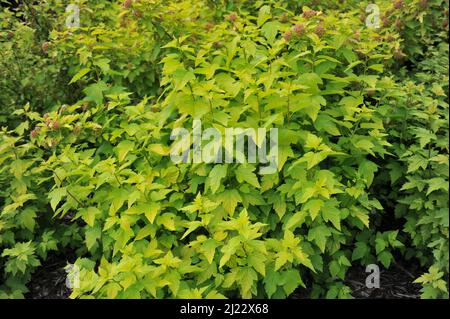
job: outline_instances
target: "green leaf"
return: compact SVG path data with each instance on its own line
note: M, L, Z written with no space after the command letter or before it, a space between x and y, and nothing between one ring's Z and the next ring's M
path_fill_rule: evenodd
M358 242L357 241L356 246L352 253L352 261L354 261L360 259L364 257L368 251L368 247L367 247L366 243L362 242Z
M376 164L371 161L367 160L365 160L360 163L358 170L358 173L366 180L366 184L368 187L372 184L374 176L374 173L377 172L378 168Z
M285 213L287 208L287 205L285 200L283 196L279 194L276 194L274 198L274 200L273 207L279 218L281 220Z
M263 276L267 275L266 274L265 265L265 260L267 260L266 256L262 255L264 254L256 253L254 253L250 255L247 259L249 266L253 267L255 270Z
M233 190L226 190L218 195L218 197L221 202L222 203L225 210L228 214L229 216L233 216L234 213L238 203L242 202L242 199L239 193L236 189L231 189Z
M303 207L304 210L309 211L311 218L314 221L321 209L324 205L324 202L320 199L312 199L305 203Z
M258 14L257 22L257 26L259 27L263 25L267 20L271 18L271 10L270 6L266 5L265 5L261 7Z
M321 209L323 219L328 222L329 221L339 230L341 229L340 222L341 217L340 216L340 210L335 207L331 205L325 205L322 210Z
M93 64L99 67L101 67L100 68L104 74L108 74L110 70L110 60L106 58L100 58L102 59L95 60Z
M374 156L375 155L372 150L375 146L370 140L366 139L362 139L355 143L355 145L356 147L367 152L368 153Z
M276 291L279 283L281 284L281 274L272 270L272 269L267 270L267 274L263 279L265 291L266 291L268 298L271 298Z
M98 105L102 104L103 100L103 96L104 92L108 90L108 86L105 82L101 81L98 82L90 85L82 91L86 94L85 101L92 101L96 103Z
M390 265L392 260L393 260L393 257L391 253L385 250L383 251L377 255L377 259L382 263L385 268L389 268Z
M202 243L201 250L202 252L205 256L208 262L208 263L212 264L213 260L215 255L216 249L219 245L219 244L216 240L209 238L211 239L209 239Z
M248 299L252 297L252 295L251 291L254 284L254 282L256 282L258 278L257 274L252 268L248 267L244 267L242 268L241 268L238 274L238 281L241 288L241 292L242 296L244 299Z
M298 270L292 269L290 269L280 274L282 275L280 277L280 282L287 296L291 295L294 291L296 289L300 286L306 288L306 287L301 278Z
M223 255L219 262L219 268L223 267L229 260L234 253L235 253L237 249L240 244L240 240L238 237L234 237L229 240L227 244L222 247L221 251Z
M139 230L139 231L135 238L136 241L140 240L151 235L154 231L151 225L146 225L146 226Z
M407 173L415 172L416 171L420 168L421 168L424 170L427 168L428 164L428 160L420 156L413 155L408 161L408 168Z
M314 123L314 127L319 131L324 131L329 134L333 136L337 136L341 135L341 134L338 128L333 120L333 118L325 114L319 114L316 119Z
M344 70L345 74L347 72L356 66L365 62L362 61L360 60L353 62L348 65L348 67Z
M308 233L308 240L310 241L314 241L323 253L325 251L325 247L327 240L327 238L332 235L330 231L327 226L321 225L310 229Z
M275 266L274 270L277 271L289 261L290 262L292 262L292 258L293 258L292 254L282 250L283 251L279 251L276 255Z
M174 214L170 213L165 213L158 217L157 222L160 225L162 225L167 229L171 231L175 231L176 229L176 228L174 220Z
M261 31L262 35L266 38L269 43L273 43L274 42L280 27L280 23L277 21L272 21L265 23L261 29Z
M169 146L168 148L167 146L160 144L152 144L148 146L148 150L159 155L163 156L167 156L170 152Z
M314 186L306 186L303 190L302 195L300 199L300 203L304 203L308 201L311 198L315 196L317 192L317 188Z
M60 187L62 188L56 188L53 190L48 194L48 198L50 199L50 204L54 212L55 210L56 212L56 208L59 203L63 197L65 197L67 194L66 188L64 187Z
M203 225L203 223L199 221L192 221L188 223L188 228L185 232L181 238L181 240L185 238L191 233Z
M94 225L95 219L97 215L101 215L101 211L98 208L94 207L88 207L87 209L83 209L80 213L80 214L82 218L89 226L93 227Z
M194 72L190 70L178 69L172 74L173 78L174 88L176 90L181 90L190 82L194 80L195 80L195 76Z
M363 210L359 208L355 208L352 213L352 215L353 215L359 220L368 228L369 228L369 225L370 219L367 211Z
M448 192L449 188L449 182L442 178L433 178L427 181L427 182L429 185L429 187L426 194L428 196L431 192L442 189L443 190L446 192Z
M332 277L336 277L339 273L341 269L341 268L338 262L334 260L332 260L329 265L329 270Z
M304 154L303 157L298 160L299 163L304 162L308 163L307 164L307 169L309 170L321 162L327 157L327 153L325 152L308 152Z
M85 240L88 250L91 250L99 239L101 238L101 228L99 227L88 227L85 233Z
M306 139L304 147L309 148L316 150L319 149L319 148L322 143L322 138L310 133L308 133Z
M227 73L219 73L219 74L215 76L215 80L218 86L222 89L226 91L231 97L235 97L238 94L242 87L242 83L238 82L232 77Z
M69 85L79 80L80 79L85 75L90 72L90 68L84 68L82 69L70 80Z
M316 272L312 263L308 255L302 251L303 250L299 248L294 250L294 253L296 257L296 260L313 271L314 272Z
M415 137L419 139L420 147L423 148L429 143L437 138L435 134L430 131L423 128L417 128L413 129Z
M213 194L216 193L219 188L221 184L222 179L227 176L227 165L217 165L213 167L213 168L210 172L208 177L206 181L206 185L205 188L207 189L209 188Z
M256 175L256 174L252 172L255 170L255 167L247 165L239 165L235 172L236 177L238 182L241 183L246 182L251 185L257 188L260 188L260 185Z
M28 207L22 211L17 215L17 219L19 224L24 226L27 230L33 231L36 223L35 218L36 220L36 213L32 207Z
M287 230L293 231L295 228L300 227L304 222L307 215L308 214L304 211L298 211L293 214L286 223L284 229Z
M134 142L128 140L124 140L119 143L116 148L118 158L121 163L125 158L128 153L133 150L135 145Z
M375 240L375 245L376 253L378 254L384 250L387 246L387 244L385 240L381 237L377 237Z
M382 73L384 69L384 65L382 64L373 64L368 67L368 68L376 71Z

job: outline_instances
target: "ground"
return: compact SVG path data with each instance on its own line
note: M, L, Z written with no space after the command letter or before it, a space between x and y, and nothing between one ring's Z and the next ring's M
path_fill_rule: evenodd
M347 274L346 285L352 288L354 298L359 299L420 299L420 285L411 282L421 274L420 270L411 263L403 262L401 263L395 263L388 269L380 269L380 288L367 288L365 282L368 274L362 266L355 266L350 268ZM62 256L52 255L33 275L32 281L29 286L30 291L25 297L33 299L67 299L70 294L70 289L66 287L66 273L64 268L67 264L66 259ZM290 297L294 299L304 299L309 297L304 292L295 293Z

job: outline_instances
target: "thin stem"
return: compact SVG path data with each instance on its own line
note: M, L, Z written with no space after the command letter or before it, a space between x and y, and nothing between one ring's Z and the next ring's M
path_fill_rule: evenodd
M122 184L119 179L115 172L113 174L115 178L119 184L121 187L122 185Z
M291 91L292 79L290 79L289 84L287 100L287 116L288 124L290 124L291 115L290 106L290 97Z
M67 194L75 200L80 206L85 207L85 205L78 200L66 187L66 190ZM54 172L53 170L53 172L55 176L59 181L62 186L62 180L58 175L55 170Z
M211 98L208 98L210 108L211 118L212 116L212 121L214 121L213 107L212 103Z

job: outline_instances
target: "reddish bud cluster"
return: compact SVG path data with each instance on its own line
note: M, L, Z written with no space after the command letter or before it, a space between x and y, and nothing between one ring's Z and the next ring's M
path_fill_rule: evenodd
M303 17L307 19L308 19L316 15L317 13L317 11L310 9L309 10L305 10L303 13Z
M393 52L393 56L395 60L400 60L404 57L406 56L401 49L397 49Z
M422 8L426 8L428 4L428 1L426 0L420 0L419 2L419 6Z
M404 2L404 0L398 0L394 1L394 7L395 9L399 9L403 6Z
M317 34L320 37L324 35L326 30L325 29L323 25L321 24L319 24L315 29L316 36Z
M42 45L42 51L45 53L47 53L50 47L50 43L48 42L44 42Z
M289 21L289 15L286 13L284 13L280 18L280 22L285 23Z
M368 89L367 91L367 95L370 97L372 97L376 94L376 90L374 89Z
M38 128L36 128L30 133L32 134L30 134L32 138L37 138L39 134L39 132Z
M132 4L132 0L125 0L123 4L123 7L126 9L130 8Z
M298 36L304 35L303 34L305 30L305 25L303 24L296 24L293 28L294 33Z
M59 143L59 141L55 138L54 137L51 141L51 145L49 146L53 147L56 147Z
M366 58L366 56L363 52L358 50L357 52L356 50L356 53L358 57L358 58L362 60Z
M227 16L227 20L232 21L230 22L235 22L237 18L238 17L236 12L232 12Z
M392 8L388 9L385 13L385 16L388 17L392 15L395 10Z
M124 28L128 26L128 21L126 16L123 16L122 21L121 19L120 25L123 29Z
M53 121L51 125L52 129L57 130L61 127L60 126L59 122L55 120L56 121Z
M209 31L210 30L214 27L214 24L210 22L209 22L205 24L204 28Z
M51 121L49 117L49 114L47 113L45 113L43 117L44 120L47 127L50 127Z
M224 44L220 41L216 41L218 42L214 42L213 47L217 49L222 47L223 45Z
M285 32L283 36L286 42L289 42L291 40L292 36L292 32L289 30Z

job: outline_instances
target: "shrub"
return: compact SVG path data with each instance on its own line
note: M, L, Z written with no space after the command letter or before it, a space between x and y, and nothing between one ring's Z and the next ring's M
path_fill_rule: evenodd
M430 267L430 273L419 278L417 282L425 284L422 293L425 298L448 297L448 195L448 123L449 119L447 90L448 92L448 62L445 57L449 55L447 45L441 45L438 51L428 55L427 59L420 63L414 81L404 81L403 89L396 88L389 110L390 141L393 145L391 152L396 156L385 164L387 177L391 185L385 185L394 191L386 199L395 207L395 217L405 220L404 231L412 241L405 252L407 258L416 257L423 266Z
M0 102L7 105L1 122L7 126L0 131L0 274L4 280L0 288L0 298L23 298L30 278L49 253L75 252L81 286L73 288L71 298L287 298L297 289L314 298L352 298L352 292L345 282L349 267L376 263L388 268L400 258L419 262L424 274L415 281L422 284L422 298L448 298L448 67L445 25L434 29L433 21L440 23L442 1L380 1L383 26L374 30L365 25L365 7L355 1L193 1L81 1L82 26L67 30L64 4L50 0L40 5L22 6L16 13L6 10L1 13L0 36L7 37L0 49L5 55ZM193 130L195 120L201 120L202 131L213 128L224 134L229 127L278 129L278 160L276 171L261 175L262 163L238 163L242 155L224 142L219 149L233 158L233 162L217 163L172 162L169 151L185 140L171 136L176 129ZM21 66L34 73L14 73ZM265 142L249 136L259 147ZM210 145L205 137L202 147Z
M0 243L1 251L0 262L1 276L4 281L0 287L0 298L21 298L28 290L25 285L31 278L32 272L41 264L41 260L45 260L50 251L64 251L63 248L67 246L77 247L76 242L81 239L77 233L76 224L71 225L52 220L52 214L46 198L40 196L47 193L52 185L48 180L52 177L41 168L45 151L35 146L32 137L30 141L27 135L31 122L39 120L40 116L35 112L31 112L29 104L22 110L17 110L16 115L22 119L22 123L13 132L7 132L4 128L0 133L0 161L1 165L0 174L0 200L2 204L0 218Z
M361 40L351 40L352 27L361 23L345 13L341 17L325 16L311 19L300 17L294 22L306 24L306 35L286 41L282 35L294 25L279 22L277 17L271 18L270 7L262 7L255 22L250 22L243 13L219 24L190 44L185 38L175 39L164 46L170 50L163 59L161 84L165 94L152 106L146 99L137 105L128 105L130 100L127 93L111 94L105 104L95 100L83 113L79 104L66 108L67 115L50 114L50 122L58 120L60 127L56 156L47 164L58 180L48 197L59 215L77 210L76 218L85 220L85 240L92 257L79 259L82 283L72 296L132 297L238 296L248 298L253 296L286 297L299 285L306 286L303 280L323 284L319 294L331 297L351 295L342 284L352 251L344 247L352 244L355 232L369 226L370 210L382 208L377 200L366 192L378 167L372 160L385 155L386 143L381 115L367 97L371 90L383 90L378 84L383 61L389 57L390 46L373 41L373 31L361 30ZM226 164L215 166L204 164L173 164L168 157L170 130L177 127L190 127L195 118L202 119L204 127L276 127L280 129L280 159L278 173L257 178L255 165ZM52 138L52 129L40 124L40 144ZM338 18L349 21L338 30L328 31ZM71 132L78 126L80 137ZM325 30L317 35L317 26ZM229 44L218 45L219 40Z

